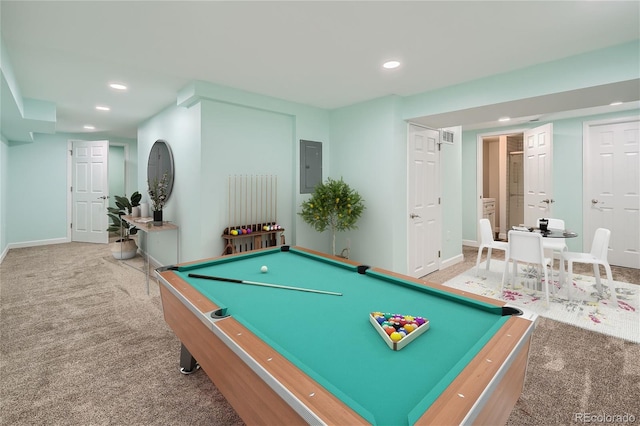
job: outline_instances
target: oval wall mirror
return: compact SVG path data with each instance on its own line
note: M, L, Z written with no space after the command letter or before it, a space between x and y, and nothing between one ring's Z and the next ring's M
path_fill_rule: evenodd
M171 194L174 180L174 163L172 153L169 144L163 140L157 140L152 147L149 155L147 175L148 183L161 180L164 174L167 173L168 180L167 193L167 200L169 199Z

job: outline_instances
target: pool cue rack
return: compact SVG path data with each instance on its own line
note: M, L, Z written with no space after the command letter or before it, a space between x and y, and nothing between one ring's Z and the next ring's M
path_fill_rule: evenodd
M225 246L222 255L235 253L270 247L281 245L285 245L285 241L284 228L280 228L272 230L265 231L261 223L256 225L250 225L246 227L237 227L231 229L251 229L250 233L241 234L235 235L229 234L229 229L226 227L221 237L225 240Z
M222 255L253 250L285 244L284 228L277 224L277 198L278 188L277 175L229 175L228 180L228 225L223 231L221 236L225 243Z

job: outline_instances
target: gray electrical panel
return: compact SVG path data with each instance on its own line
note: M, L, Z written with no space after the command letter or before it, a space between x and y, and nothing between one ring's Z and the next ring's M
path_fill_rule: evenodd
M316 185L322 182L322 142L317 142L304 140L300 140L300 194L312 193Z

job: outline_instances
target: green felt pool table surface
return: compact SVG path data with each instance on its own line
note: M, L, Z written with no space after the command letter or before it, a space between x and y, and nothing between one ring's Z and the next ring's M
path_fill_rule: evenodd
M413 424L486 344L511 316L502 315L502 306L471 299L371 269L359 274L356 266L294 248L283 250L276 248L179 266L174 271L179 277L234 318L372 424ZM369 314L376 311L424 317L430 321L429 329L401 350L393 351L388 347L369 321ZM191 273L343 293L339 296L210 280L190 277ZM268 266L268 273L261 272L261 266Z

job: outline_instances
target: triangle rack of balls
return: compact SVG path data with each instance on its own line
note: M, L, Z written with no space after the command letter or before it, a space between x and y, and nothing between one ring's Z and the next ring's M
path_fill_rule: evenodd
M372 312L369 316L370 322L386 343L392 350L400 350L429 329L429 320L419 316L396 314L377 312Z

